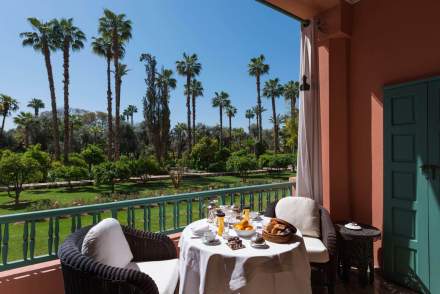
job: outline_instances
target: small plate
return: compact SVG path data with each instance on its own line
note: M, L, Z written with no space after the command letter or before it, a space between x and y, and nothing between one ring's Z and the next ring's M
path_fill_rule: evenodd
M362 230L362 227L360 226L356 223L348 223L343 226L346 228L352 230Z
M215 239L212 241L207 241L203 240L202 242L204 242L202 243L208 246L216 246L221 244L221 243L220 239Z
M257 244L253 242L251 242L251 247L255 248L256 249L268 249L269 247L269 245L267 243Z

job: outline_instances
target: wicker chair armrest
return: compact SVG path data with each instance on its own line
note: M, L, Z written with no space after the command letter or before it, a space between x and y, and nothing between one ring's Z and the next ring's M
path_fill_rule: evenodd
M62 265L65 288L65 293L97 293L100 291L108 291L108 293L138 293L159 294L157 286L151 277L139 271L128 269L109 266L95 261L91 258L80 254L74 247L68 244L61 247L58 254ZM74 240L66 240L73 245Z
M176 248L174 244L170 238L166 234L147 232L138 230L124 226L122 226L124 233L134 257L133 261L156 261L161 260L172 259L177 258L177 253Z
M329 213L325 208L321 207L320 209L321 219L321 235L322 241L326 247L329 253L331 259L337 255L337 237L335 228Z

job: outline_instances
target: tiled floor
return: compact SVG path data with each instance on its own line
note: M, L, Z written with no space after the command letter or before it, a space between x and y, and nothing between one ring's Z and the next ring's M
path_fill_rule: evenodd
M338 294L399 294L415 294L417 293L412 291L389 282L384 280L380 275L376 273L375 280L373 284L366 287L360 287L358 283L357 277L353 273L349 283L344 283L338 279L337 285L335 288L335 293ZM322 289L313 289L313 294L323 294L327 292Z

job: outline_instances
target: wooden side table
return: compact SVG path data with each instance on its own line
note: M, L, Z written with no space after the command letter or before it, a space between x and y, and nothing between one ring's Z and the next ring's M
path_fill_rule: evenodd
M338 274L342 280L348 281L349 279L350 270L351 266L357 266L359 273L359 283L364 286L374 281L374 265L373 242L379 240L381 237L381 231L377 228L369 225L359 224L362 228L362 230L352 230L348 229L344 226L347 222L342 223L337 223L335 226L338 233Z

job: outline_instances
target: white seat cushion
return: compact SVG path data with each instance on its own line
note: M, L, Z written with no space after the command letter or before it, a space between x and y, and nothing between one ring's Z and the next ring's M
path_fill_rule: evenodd
M127 268L141 271L149 276L153 279L157 286L160 294L173 294L177 286L179 278L179 259L170 259L168 260L154 261L131 263L125 268Z
M81 251L83 255L89 256L96 261L111 266L124 268L134 258L131 251L120 224L115 218L107 218L98 223L89 230L84 238Z
M310 263L325 263L329 261L329 256L327 248L325 246L320 239L311 237L303 237L306 249L309 259Z
M276 205L275 209L275 213L276 217L283 220L288 222L300 230L303 236L316 237L320 238L320 216L319 207L315 201L309 198L303 197L287 197L280 200Z

